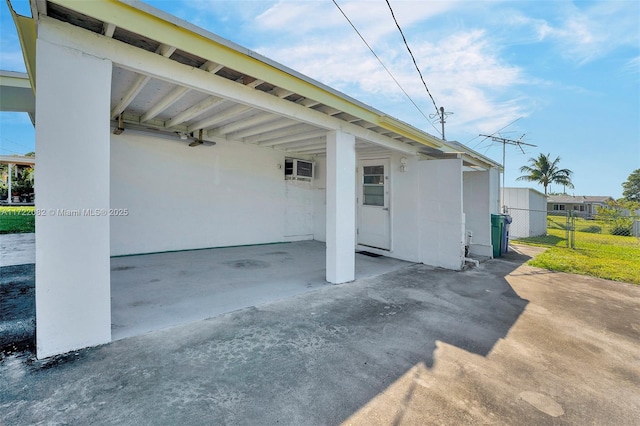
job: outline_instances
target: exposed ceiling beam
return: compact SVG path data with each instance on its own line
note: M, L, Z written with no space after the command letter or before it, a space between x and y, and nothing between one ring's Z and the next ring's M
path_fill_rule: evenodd
M296 125L296 122L289 119L284 119L280 117L275 121L264 124L256 127L252 127L247 129L235 132L230 135L233 139L241 139L258 134L262 134L266 132L282 129L290 128Z
M139 93L149 81L150 81L151 77L147 75L138 75L135 79L133 83L125 93L117 104L115 105L111 111L111 118L113 119L120 115L127 107Z
M275 88L268 93L270 93L280 98L285 98L295 93L289 90L284 89L280 88Z
M71 26L51 18L43 17L39 26L39 33L45 38L54 38L60 43L93 55L109 59L120 67L178 85L183 85L195 90L228 99L239 103L270 112L328 130L332 129L347 132L354 136L391 149L411 155L417 155L419 148L405 144L363 128L289 101L278 98L270 94L241 85L229 80L157 55L116 41L80 28Z
M245 84L247 87L254 88L264 83L264 80L254 79L252 82Z
M170 91L166 96L159 100L146 112L140 118L141 122L145 122L150 120L154 118L159 114L181 98L191 89L184 87L179 86Z
M225 67L223 65L215 63L211 61L206 61L200 68L204 70L213 74L217 73L220 70Z
M206 129L216 124L221 123L245 112L250 110L251 108L245 105L236 105L215 115L210 117L206 117L197 122L193 123L189 126L189 130L193 131L201 129Z
M288 152L297 153L301 155L313 155L326 154L326 148L319 147L319 148L313 150L301 152L302 151L286 151Z
M114 24L109 23L105 22L104 24L103 22L103 27L102 34L106 36L107 37L112 38L116 29L116 25Z
M442 141L416 128L389 117L385 118L382 113L332 89L310 79L295 71L278 64L258 54L220 39L212 39L209 33L196 28L186 28L170 17L162 18L133 1L95 1L55 0L56 4L103 21L110 21L113 16L118 16L118 26L153 40L175 46L194 55L210 60L214 58L219 62L232 69L244 71L251 75L264 80L275 86L284 88L302 96L314 99L371 122L379 123L385 127L394 130L426 146L441 147Z
M284 149L285 151L297 149L301 149L308 148L312 146L326 146L326 137L314 137L316 138L311 138L301 141L295 143L291 143L280 145L274 146L279 149Z
M154 118L164 110L184 96L190 89L179 85L164 97L156 102L152 108L151 108L140 117L140 122L145 122ZM199 68L214 74L224 66L208 61Z
M150 80L152 78L148 75L140 74L134 81L130 88L125 93L121 99L111 111L111 117L112 119L120 115L135 98ZM155 52L167 58L171 56L176 49L175 47L164 45L160 45Z
M199 115L226 101L219 97L213 96L209 96L209 97L194 105L190 107L166 121L165 126L169 128L174 127Z
M327 130L314 130L314 131L292 134L292 135L263 142L258 143L261 146L272 146L305 140L312 138L326 137Z
M297 103L306 107L310 108L316 105L320 104L320 102L307 98L303 98L298 101L297 102Z
M258 135L247 137L243 141L250 143L259 143L262 145L262 141L270 141L278 138L285 137L293 134L297 134L309 131L314 128L306 124L297 124L297 125L281 130L266 132Z
M336 115L343 112L337 109L324 105L322 106L314 109L316 110L324 113L331 116Z
M303 153L313 151L322 150L322 151L326 150L326 141L322 141L315 144L316 145L311 145L304 147L292 149L290 150L294 150L297 152Z
M252 127L253 126L271 121L279 119L278 117L270 113L259 113L251 117L213 129L208 133L211 135L217 135L221 136L227 134L237 131Z

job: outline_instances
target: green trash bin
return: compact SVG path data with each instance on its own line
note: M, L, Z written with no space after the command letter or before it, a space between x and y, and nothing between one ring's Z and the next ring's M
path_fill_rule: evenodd
M493 258L501 257L501 245L502 237L504 222L502 216L493 214L491 216L491 238L493 253Z

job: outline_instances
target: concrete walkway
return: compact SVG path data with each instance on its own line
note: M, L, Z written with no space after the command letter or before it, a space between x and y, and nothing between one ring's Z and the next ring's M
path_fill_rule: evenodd
M313 425L352 424L356 425L475 424L598 424L637 425L640 414L640 287L522 266L520 259L491 260L463 273L416 266L338 286L329 286L281 301L151 333L43 361L35 360L29 352L10 355L0 360L0 422L4 425L57 424L196 425L206 424L253 425Z
M0 234L0 267L30 264L35 264L35 233L22 233L20 234Z

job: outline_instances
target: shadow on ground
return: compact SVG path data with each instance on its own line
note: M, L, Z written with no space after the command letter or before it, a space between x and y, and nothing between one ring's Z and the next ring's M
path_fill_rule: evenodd
M27 344L25 352L6 355L0 362L0 374L7 386L0 385L0 409L17 424L36 423L40 421L89 421L99 417L106 423L148 424L151 417L154 424L200 424L204 421L219 424L335 424L347 418L418 363L432 367L438 342L443 342L485 357L500 339L504 338L525 308L527 301L519 297L503 278L521 263L489 261L478 268L457 272L417 265L379 276L342 285L323 288L314 292L199 322L175 327L42 361L36 361Z
M30 264L0 267L0 359L9 354L24 351L31 352L35 351L35 264Z

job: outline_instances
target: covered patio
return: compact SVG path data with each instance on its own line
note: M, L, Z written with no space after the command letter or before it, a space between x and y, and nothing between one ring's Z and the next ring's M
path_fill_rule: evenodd
M111 258L111 295L112 341L195 321L202 320L242 309L296 296L331 285L325 278L325 244L317 241L302 241L298 242L172 252ZM377 276L406 267L413 263L382 256L376 257L359 252L355 257L356 279Z
M303 241L321 248L315 274L307 274L320 282L347 283L359 277L355 251L364 250L405 261L458 270L464 266L466 247L473 256L489 247L490 212L497 207L499 164L459 144L450 144L257 53L140 2L84 2L58 0L32 2L32 18L14 15L22 45L31 88L36 92L37 203L36 230L36 300L38 357L44 357L112 341L111 323L122 325L111 297L120 277L145 269L110 260L114 256ZM164 274L175 278L165 300L176 300L193 268L185 258ZM255 280L270 280L256 262L242 263L247 256L231 259L218 272L237 264L239 272L251 271ZM132 285L126 305L145 305ZM211 306L218 296L214 290L207 297ZM188 301L184 313L190 310L198 301ZM208 269L206 261L195 268ZM210 316L206 309L197 318Z

